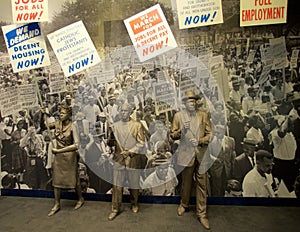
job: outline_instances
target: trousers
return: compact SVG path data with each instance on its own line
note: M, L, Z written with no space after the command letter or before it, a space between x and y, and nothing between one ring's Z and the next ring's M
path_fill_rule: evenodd
M112 211L115 212L119 212L121 208L123 193L123 187L127 185L129 186L130 197L130 201L132 206L136 206L138 205L138 201L139 189L138 187L140 178L139 172L135 171L128 170L125 168L123 169L114 169L113 172L113 182L112 203Z
M196 185L196 213L197 217L202 218L206 217L207 209L207 173L200 174L199 167L200 169L200 165L196 158L194 164L190 167L185 167L182 172L182 177L181 198L181 205L186 208L188 208L190 199L191 189L193 181L193 176L195 173Z

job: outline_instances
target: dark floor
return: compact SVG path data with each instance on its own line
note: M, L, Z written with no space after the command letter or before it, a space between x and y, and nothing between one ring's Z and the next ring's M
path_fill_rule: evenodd
M194 207L188 212L181 217L177 216L176 211L177 205L143 204L140 205L140 213L134 214L130 211L129 204L124 204L124 211L113 221L108 221L107 217L110 211L111 206L109 202L91 201L87 201L81 209L74 211L73 208L76 202L72 200L62 200L61 204L62 210L52 217L47 217L47 213L51 209L54 199L44 198L10 197L0 196L0 232L48 232L70 231L74 232L81 231L89 232L98 231L104 232L109 231L116 231L120 232L127 231L133 232L137 231L146 232L160 232L171 231L169 232L206 231L196 219ZM208 206L209 213L208 214L211 226L211 231L222 232L270 232L300 231L300 207L280 207L234 206Z

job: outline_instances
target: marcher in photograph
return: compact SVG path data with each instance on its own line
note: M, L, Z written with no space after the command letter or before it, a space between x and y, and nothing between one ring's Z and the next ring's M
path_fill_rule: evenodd
M260 150L256 152L255 156L256 160L256 164L254 168L250 171L247 174L244 179L242 187L243 189L243 196L246 197L275 197L275 193L272 188L273 180L272 174L271 174L273 166L273 155L269 152L265 150Z

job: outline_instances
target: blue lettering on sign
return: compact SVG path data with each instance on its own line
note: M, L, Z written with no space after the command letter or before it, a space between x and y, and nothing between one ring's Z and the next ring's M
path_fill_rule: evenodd
M82 60L75 63L76 64L69 65L69 73L71 73L82 68L83 67L87 66L89 63L90 60L90 63L93 63L93 56L92 54L90 58L88 58L88 57Z
M36 59L31 59L23 61L19 61L17 67L17 69L22 69L23 67L27 67L26 68L30 66L34 66L38 65L39 59L40 58L34 58Z
M24 25L21 26L5 34L7 42L8 48L10 48L25 41L30 39L41 35L41 30L39 24L35 22L36 23L31 23Z
M210 16L210 13L207 14L197 15L193 17L194 16L188 16L186 17L184 25L190 25L192 23L196 24L199 23L207 22Z

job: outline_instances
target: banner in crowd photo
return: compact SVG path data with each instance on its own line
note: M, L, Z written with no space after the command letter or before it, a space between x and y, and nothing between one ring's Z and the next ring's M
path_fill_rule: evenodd
M37 95L37 89L35 85L36 84L24 84L19 86L18 87L18 93L22 109L27 109L32 108L39 105Z
M3 32L6 44L14 73L27 70L48 66L50 65L50 61L44 38L42 34L41 29L39 23L35 22L36 23L22 24L23 25L15 24L2 27Z
M82 21L79 21L58 30L52 33L47 35L54 52L55 53L65 75L67 77L82 71L88 68L101 62L101 60L93 43Z
M176 47L177 47L177 43L170 28L163 12L159 4L152 7L133 16L124 20L125 25L138 56L141 62L143 62L166 52Z
M50 93L56 93L65 92L67 88L66 83L66 82L63 71L59 73L51 73L49 76L49 85Z
M15 113L19 112L21 108L21 103L19 100L18 92L18 88L16 87L8 87L4 89L1 89L0 100L0 106L1 116L4 117L8 116Z
M171 111L177 108L176 103L176 97L174 89L171 83L167 81L162 81L160 82L159 82L154 85L155 101L155 111L156 115L158 115L165 112Z
M13 21L15 23L20 23L39 22L43 22L48 21L48 0L11 0L12 9Z
M280 69L282 69L286 67L287 54L285 38L284 36L272 39L269 40L272 53L272 57L274 58L273 63L273 70Z
M293 68L297 68L298 63L299 49L293 49L290 63L290 67Z
M199 27L223 23L223 19L222 4L221 0L204 0L198 1L200 0L176 0L178 17L179 29L183 29L190 28Z
M287 23L287 0L240 0L240 26L246 26L267 25L272 24Z

